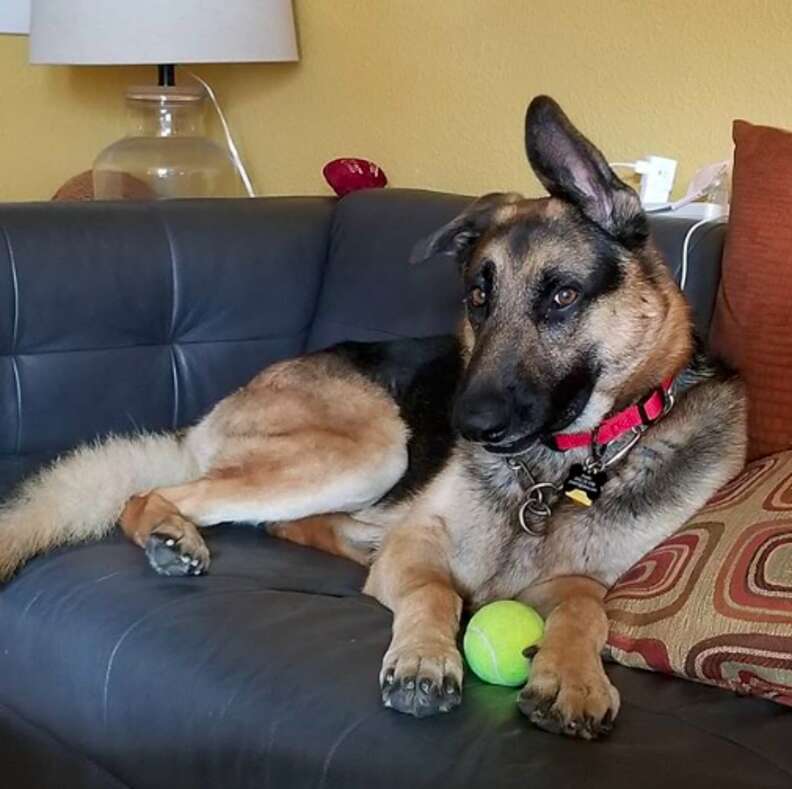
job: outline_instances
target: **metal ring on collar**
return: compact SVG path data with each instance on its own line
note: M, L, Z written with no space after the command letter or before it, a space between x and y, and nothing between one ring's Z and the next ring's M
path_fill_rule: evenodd
M545 527L543 522L535 523L529 522L526 518L526 513L529 512L533 515L545 519L551 514L550 507L542 500L535 500L530 498L525 500L519 509L518 514L519 523L523 531L532 536L543 536L545 532Z

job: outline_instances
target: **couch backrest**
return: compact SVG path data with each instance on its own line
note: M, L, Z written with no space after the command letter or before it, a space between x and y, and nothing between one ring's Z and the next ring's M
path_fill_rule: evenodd
M721 261L727 224L720 221L701 223L697 220L657 214L650 216L650 226L656 243L679 285L682 276L683 254L687 247L687 268L685 293L692 306L694 323L699 336L706 341L714 309L721 269Z
M109 432L170 429L192 422L221 397L242 384L267 363L302 352L316 308L334 205L328 198L180 202L0 205L0 485L11 482L50 455Z
M453 260L447 257L436 257L419 265L409 266L406 261L415 242L451 219L474 198L465 196L416 190L393 190L387 189L353 193L339 202L333 221L328 261L316 317L308 342L311 349L324 347L344 339L373 340L401 336L425 336L453 331L460 316L462 295ZM686 293L693 306L696 327L701 337L706 337L713 310L719 279L725 224L713 222L698 226L697 220L657 214L650 216L650 224L655 241L678 282L681 274L683 246L688 238L688 269Z
M417 240L425 237L457 215L471 201L470 197L415 190L375 190L351 194L338 203L332 225L329 255L315 321L308 339L308 349L322 348L346 339L367 341L409 336L428 336L453 332L459 317L462 295L454 261L448 256L435 258L411 266L407 261Z
M460 313L462 296L452 259L439 257L411 267L406 262L414 243L459 213L470 197L400 189L354 193L339 202L326 198L277 198L250 200L0 205L0 492L51 455L110 432L171 429L193 422L218 400L273 361L344 340L433 335L452 331ZM708 326L718 278L723 228L703 229L691 243L689 291L694 295L698 327ZM658 242L678 270L682 243L691 220L652 220Z

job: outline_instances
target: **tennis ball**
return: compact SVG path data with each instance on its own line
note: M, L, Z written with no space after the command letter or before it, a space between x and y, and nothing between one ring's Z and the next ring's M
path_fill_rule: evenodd
M464 655L470 668L479 678L488 683L513 687L524 684L530 673L530 660L522 654L523 650L538 643L542 638L544 630L543 620L533 608L513 600L502 600L485 605L469 621L463 640Z

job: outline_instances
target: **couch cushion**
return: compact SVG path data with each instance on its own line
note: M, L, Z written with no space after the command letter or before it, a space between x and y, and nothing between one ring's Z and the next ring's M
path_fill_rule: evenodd
M612 667L608 670L623 694L623 712L612 738L591 746L534 730L515 708L516 690L486 685L467 674L462 708L438 718L415 720L382 707L376 677L388 641L391 616L379 604L359 593L365 571L350 562L269 538L254 529L219 527L206 533L214 558L211 574L200 578L162 578L150 571L139 549L119 538L58 552L36 560L0 592L0 702L39 731L49 733L80 757L134 789L279 787L457 789L486 786L494 789L571 786L605 789L620 787L716 786L720 789L786 789L792 780L792 720L780 706L649 673ZM14 757L0 741L0 761Z
M724 488L682 529L644 557L610 591L606 602L611 624L608 649L612 657L626 665L666 672L745 694L759 695L792 707L792 542L792 451L752 462L738 478Z
M187 424L270 362L302 352L316 306L334 201L318 198L108 204L0 205L0 457L56 452L111 431L172 428Z
M66 746L50 733L31 723L7 707L0 703L0 761L3 767L3 786L8 789L127 789L127 786L83 754Z
M322 348L343 340L381 340L397 337L418 337L452 333L459 319L462 294L454 260L447 256L438 256L411 267L407 262L414 244L457 215L473 198L418 190L365 190L350 194L338 203L333 222L328 262L316 316L308 341L309 349Z
M744 121L735 121L733 131L735 146L732 202L722 275L710 340L712 348L740 372L746 383L750 406L748 419L749 459L792 448L792 311L790 307L789 291L792 281L792 133L778 129L752 125Z

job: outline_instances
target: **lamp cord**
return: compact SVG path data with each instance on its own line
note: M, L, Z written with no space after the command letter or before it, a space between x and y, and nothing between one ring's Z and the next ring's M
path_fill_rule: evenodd
M193 72L188 70L188 75L203 86L213 105L220 121L231 157L249 197L255 197L256 193L253 184L242 160L228 123L213 89L207 82Z

